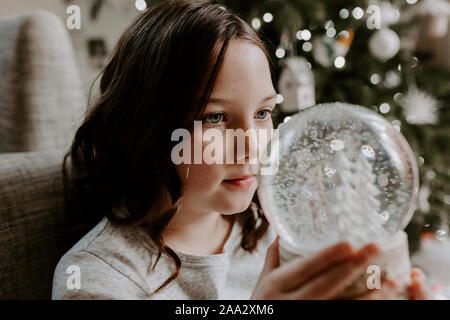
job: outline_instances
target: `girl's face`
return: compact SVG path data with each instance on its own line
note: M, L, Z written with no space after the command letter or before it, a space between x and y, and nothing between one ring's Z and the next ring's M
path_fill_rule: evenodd
M249 152L253 147L256 151L264 147L264 139L245 139L245 153L237 151L237 139L234 140L233 164L226 163L226 156L230 151L230 147L226 143L225 129L241 129L245 131L252 128L257 134L259 129L265 129L270 132L273 127L271 112L275 106L276 92L273 86L268 61L263 51L255 45L245 40L239 39L230 42L209 101L203 115L202 131L204 136L207 131L214 128L220 131L222 138L223 164L207 164L203 159L201 164L182 164L177 166L177 170L182 182L183 210L193 211L199 213L218 212L222 214L232 214L241 212L248 208L257 187L258 164L249 164L250 158L258 155ZM202 136L194 133L191 137L191 153L194 153L194 144L202 145L203 152L212 141L202 141ZM239 181L234 180L246 176L253 176L247 179ZM238 164L238 160L245 157L245 164Z

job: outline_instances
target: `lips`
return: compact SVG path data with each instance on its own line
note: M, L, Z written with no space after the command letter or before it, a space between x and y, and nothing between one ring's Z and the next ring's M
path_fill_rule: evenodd
M256 180L256 175L246 175L235 178L222 181L228 185L238 187L247 187L253 184Z

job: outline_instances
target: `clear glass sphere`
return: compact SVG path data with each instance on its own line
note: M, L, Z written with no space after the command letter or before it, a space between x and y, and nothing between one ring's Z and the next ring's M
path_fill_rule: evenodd
M282 243L292 251L302 254L315 252L341 241L350 241L357 249L368 243L388 241L390 237L398 231L404 229L409 222L416 208L419 179L417 165L413 152L404 137L383 117L364 107L341 103L327 103L311 107L296 114L288 121L279 127L278 137L274 135L261 161L258 194L261 205L271 225L281 237Z

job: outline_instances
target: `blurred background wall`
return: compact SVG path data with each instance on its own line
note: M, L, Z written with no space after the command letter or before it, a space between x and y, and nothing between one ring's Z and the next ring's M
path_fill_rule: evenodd
M100 59L90 59L90 49L89 44L91 43L91 51L96 51L99 55L103 49L105 58L110 54L123 31L140 12L135 5L135 1L118 0L116 1L103 1L100 7L96 0L67 1L65 0L2 0L0 6L0 18L28 13L40 9L48 10L56 14L65 22L69 15L65 11L70 5L74 4L79 6L81 10L81 30L68 30L72 40L78 63L84 91L87 98L90 85L101 69L102 65Z

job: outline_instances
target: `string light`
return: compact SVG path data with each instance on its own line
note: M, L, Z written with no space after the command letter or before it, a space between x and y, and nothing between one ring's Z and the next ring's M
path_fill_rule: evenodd
M251 23L253 28L257 30L261 27L261 23L260 19L256 18L253 18Z
M335 29L331 27L332 28L328 28L326 32L326 35L331 38L333 38L336 34L336 29Z
M352 14L355 19L361 19L363 17L364 13L363 9L359 7L355 7L352 11Z
M135 6L137 10L142 11L146 10L147 8L147 4L145 0L136 0L135 2Z
M263 21L267 23L270 23L273 19L273 15L270 13L268 12L264 14L263 17Z
M302 30L301 33L301 39L307 41L309 41L311 38L311 32L309 30L305 29L306 30Z
M380 76L377 74L372 74L370 77L370 82L375 85L379 84L380 82Z
M396 71L391 70L386 73L386 78L384 84L387 88L391 88L391 89L396 87L401 83L401 79L399 75Z
M348 10L344 8L339 11L339 16L343 19L347 19L349 16L349 10Z
M305 42L304 44L303 42L302 49L306 52L307 52L311 51L312 47L312 44L309 42Z
M334 61L334 63L335 67L339 68L343 68L345 64L345 58L341 56L338 56Z
M278 48L275 53L276 57L280 59L284 57L285 55L285 50L282 48Z
M428 180L432 180L436 177L436 173L432 170L428 170L430 171L427 171L426 175L425 175Z
M276 104L281 104L284 100L284 98L281 94L277 94L276 99Z
M339 33L340 37L344 38L345 39L349 39L350 37L350 33L346 30L344 30Z
M390 110L390 105L387 103L382 103L379 108L380 112L384 114L388 113Z

